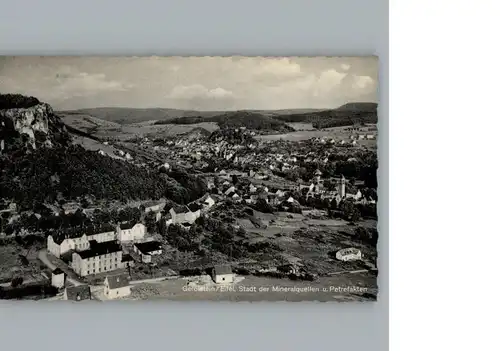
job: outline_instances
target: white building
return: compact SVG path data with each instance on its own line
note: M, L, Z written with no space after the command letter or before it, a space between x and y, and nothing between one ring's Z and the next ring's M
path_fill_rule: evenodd
M229 283L233 283L235 279L235 275L232 271L231 267L227 265L223 265L221 266L216 266L212 268L212 278L215 283L220 284Z
M51 281L51 285L59 289L64 287L65 285L65 274L61 269L57 268L53 271L52 270Z
M276 193L275 193L278 198L281 198L285 196L285 192L281 190L277 190Z
M90 245L89 243L93 240L99 242L103 242L115 240L116 236L115 229L112 225L106 225L101 227L93 227L82 229L78 228L68 232L48 236L47 241L47 248L50 253L58 258L71 250L76 251L83 251L89 249Z
M117 239L121 242L126 242L143 240L145 236L146 230L146 226L141 223L126 222L128 223L122 223L118 225L116 229L117 233Z
M123 253L121 245L117 241L100 242L92 241L88 250L77 252L73 252L71 265L76 274L83 277L89 275L112 271L118 269L124 268L124 264L122 260Z
M208 194L207 194L200 199L200 200L203 210L208 210L215 205L215 200Z
M348 248L337 251L336 256L337 260L344 261L362 260L362 254L360 250L355 248Z
M148 241L150 242L136 243L135 242L133 249L135 253L137 253L140 257L142 262L149 263L151 262L152 258L152 256L162 254L163 250L163 247L161 243L157 241Z
M343 174L339 184L338 185L337 190L340 197L343 198L346 196L346 180Z
M187 223L190 225L194 223L201 215L201 210L191 211L187 206L175 206L177 207L172 207L169 211L171 218L166 220L166 226L173 224L182 224Z
M122 275L107 276L104 281L104 296L108 299L115 299L128 296L131 294L131 288L130 290L129 280L126 274L120 274Z

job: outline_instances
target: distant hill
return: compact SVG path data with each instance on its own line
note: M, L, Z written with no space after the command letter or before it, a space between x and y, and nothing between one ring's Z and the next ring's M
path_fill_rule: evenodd
M204 122L216 122L221 129L232 128L237 128L244 127L248 129L262 131L285 132L294 130L282 121L281 121L257 112L239 111L233 111L210 117L205 117L201 116L176 118L168 122L174 124L194 124ZM164 124L161 122L157 122L157 124Z
M355 102L357 103L348 103L335 109L294 109L272 110L210 111L185 110L162 108L113 108L115 107L83 109L68 111L62 111L58 113L66 119L72 119L76 118L84 120L89 123L102 124L98 121L107 121L113 124L126 125L151 122L157 125L168 124L192 124L204 122L216 122L221 128L228 127L246 127L250 129L266 129L284 132L289 131L284 122L314 123L318 128L325 128L329 126L338 126L349 125L353 123L377 123L377 103Z
M65 115L85 115L94 117L99 119L124 125L125 124L134 124L153 120L162 121L167 121L172 119L181 117L204 116L213 116L218 114L221 112L203 112L191 110L182 110L162 108L118 108L111 107L107 108L95 108L66 111L59 111L60 114Z
M378 123L378 115L377 110L378 104L374 103L348 103L335 109L305 113L282 115L273 117L274 119L291 123L312 123L314 128L325 128L351 125L355 124Z
M227 113L229 111L206 111L186 110L162 108L131 108L106 107L102 108L95 108L72 110L58 111L59 114L65 116L92 117L106 121L122 124L132 124L141 123L149 121L158 121L158 124L162 124L173 119L185 117L211 117ZM230 113L239 112L244 112L257 113L268 116L285 115L293 113L297 114L302 113L322 111L320 109L285 109L281 110L252 110L230 111Z

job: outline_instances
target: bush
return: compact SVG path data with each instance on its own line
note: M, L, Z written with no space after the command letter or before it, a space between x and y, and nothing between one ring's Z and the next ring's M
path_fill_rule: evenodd
M90 194L97 199L117 200L122 201L134 199L158 199L164 197L181 204L185 204L202 196L206 191L206 187L202 180L193 176L181 172L173 173L174 179L164 174L160 174L153 170L139 168L127 162L106 157L102 157L96 153L88 151L79 146L74 145L69 147L61 147L49 149L40 148L31 153L9 158L0 158L0 191L3 197L14 199L22 209L31 209L34 203L56 202L56 194L61 193L66 200L75 200ZM59 184L53 184L50 179L54 174L59 175Z
M23 277L16 277L14 278L13 278L11 282L11 286L14 287L14 288L19 286L22 285L23 281L24 281Z

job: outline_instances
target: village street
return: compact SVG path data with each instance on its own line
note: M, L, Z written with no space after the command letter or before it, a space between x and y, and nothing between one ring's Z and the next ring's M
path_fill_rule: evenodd
M47 254L47 249L43 249L39 251L38 256L38 257L42 263L44 263L49 269L53 270L57 267L48 259ZM75 286L83 285L83 283L78 281L78 280L72 278L67 275L67 272L65 272L67 276L67 280ZM61 267L58 268L60 268L64 271L66 270Z

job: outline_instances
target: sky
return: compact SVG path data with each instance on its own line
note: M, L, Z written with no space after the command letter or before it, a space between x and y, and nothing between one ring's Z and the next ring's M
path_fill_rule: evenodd
M103 107L168 108L210 111L250 109L260 110L295 109L325 109L338 107L348 102L378 102L378 59L374 57L150 57L47 57L24 56L20 57L0 57L0 93L20 93L32 96L50 104L57 110Z

